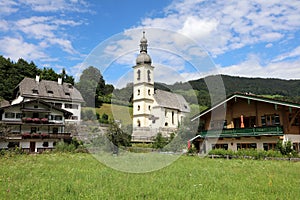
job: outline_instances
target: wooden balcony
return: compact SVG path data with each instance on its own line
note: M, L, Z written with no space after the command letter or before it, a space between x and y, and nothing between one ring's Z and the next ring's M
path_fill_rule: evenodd
M21 133L22 139L67 139L71 138L71 133L23 133L22 135Z
M199 135L201 135L201 137L212 137L210 138L219 137L225 138L238 137L246 137L265 136L281 136L284 134L283 131L283 127L281 126L270 126L268 127L261 127L243 128L231 129L215 130L201 131Z

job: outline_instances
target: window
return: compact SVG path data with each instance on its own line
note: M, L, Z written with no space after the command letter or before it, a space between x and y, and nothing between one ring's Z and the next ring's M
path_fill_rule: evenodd
M22 117L22 113L16 113L16 117L17 119L21 119Z
M62 103L54 103L54 106L58 108L62 108Z
M263 149L266 151L271 150L275 150L276 146L276 143L263 143Z
M76 104L65 104L65 108L70 109L78 109L78 105Z
M212 149L223 149L228 150L228 144L212 144Z
M35 127L31 127L31 133L36 133L37 132L37 128Z
M255 143L237 143L237 150L242 149L256 149L257 148L257 144Z
M56 127L53 128L53 133L58 133L58 128Z
M65 93L66 96L70 96L70 93L68 92Z
M33 94L38 94L38 90L34 89L32 91Z
M138 105L137 109L139 112L140 108L140 105Z
M78 120L78 116L71 116L70 119L73 120Z
M62 116L58 115L57 116L56 114L54 119L58 121L62 121Z
M147 72L148 80L149 83L151 80L151 76L150 78L151 71L149 69Z
M149 88L148 93L149 97L151 94L151 90Z
M271 114L273 115L267 115L261 116L261 120L262 126L271 126L280 125L280 119L279 115L275 114Z
M151 110L151 106L149 104L148 109L150 112Z
M174 119L175 115L173 110L172 112L172 123L173 125L175 120Z
M138 95L140 95L140 90L138 89L137 93L138 91Z
M5 113L5 118L15 118L15 113L10 112L6 112L8 113Z
M13 148L21 146L20 145L20 143L18 142L9 142L7 146L9 148Z
M49 90L46 92L49 94L53 94L53 91Z
M140 120L137 120L137 126L140 127L141 127L141 123Z
M43 147L48 147L49 145L49 143L47 142L43 142Z
M141 72L139 69L137 72L137 80L140 80Z

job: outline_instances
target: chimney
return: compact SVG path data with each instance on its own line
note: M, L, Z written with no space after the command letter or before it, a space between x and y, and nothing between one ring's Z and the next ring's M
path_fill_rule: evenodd
M58 84L61 85L62 85L62 78L58 78Z
M40 81L40 76L38 75L36 75L36 79L35 79L37 83Z

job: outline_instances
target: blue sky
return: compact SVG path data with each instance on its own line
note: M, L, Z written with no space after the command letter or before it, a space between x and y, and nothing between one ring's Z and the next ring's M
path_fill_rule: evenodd
M121 85L130 79L131 68L134 64L138 49L139 41L142 36L142 30L145 30L149 45L149 51L156 69L157 80L169 83L200 78L207 75L219 73L238 76L295 79L300 79L300 1L292 0L278 1L280 0L269 1L253 0L243 1L167 0L163 1L159 0L146 1L136 0L55 0L0 0L0 54L15 61L19 58L34 62L40 68L51 67L59 73L63 67L70 74L78 78L83 69L90 64L97 64L107 82ZM106 64L102 59L107 57L111 58L109 66L100 66ZM204 60L198 61L204 54L208 55ZM195 63L200 66L191 67Z

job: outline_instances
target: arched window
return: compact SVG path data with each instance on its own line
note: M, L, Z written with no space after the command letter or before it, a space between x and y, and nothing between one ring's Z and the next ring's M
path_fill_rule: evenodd
M174 111L172 111L172 124L174 124Z
M151 90L149 88L148 93L149 97L151 94Z
M151 106L149 104L148 109L150 112L151 110Z
M140 105L139 104L137 108L139 112L140 109Z
M137 120L137 126L140 127L141 127L141 123L140 120Z
M141 75L141 71L139 69L137 72L137 80L140 80Z
M151 71L149 69L147 72L148 78L148 82L152 81L151 80L151 76L150 78Z
M138 89L137 93L138 91L138 95L140 95L140 90Z

